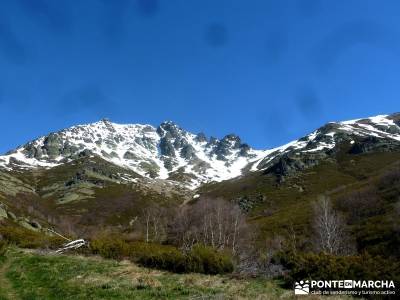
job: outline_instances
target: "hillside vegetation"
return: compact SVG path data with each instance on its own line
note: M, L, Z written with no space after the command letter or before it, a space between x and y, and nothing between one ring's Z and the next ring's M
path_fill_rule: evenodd
M278 286L278 282L259 279L241 279L223 275L177 274L151 269L144 268L125 260L123 261L107 260L97 257L40 254L36 252L11 248L0 261L0 299L8 300L21 299L129 299L282 299L292 299L292 291L283 289Z

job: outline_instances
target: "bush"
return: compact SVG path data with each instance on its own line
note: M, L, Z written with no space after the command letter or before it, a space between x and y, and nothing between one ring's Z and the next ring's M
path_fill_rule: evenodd
M208 274L214 274L229 273L233 271L233 264L231 258L227 253L219 252L212 248L200 245L195 245L191 251L188 255L188 266L193 267L192 272L198 272Z
M171 246L152 244L136 243L132 255L132 259L136 262L146 267L162 269L179 273L185 273L192 272L210 274L219 274L231 272L233 271L233 265L229 255L215 250L215 249L209 247L198 245L194 246L192 250L187 253L183 253L175 247Z
M129 246L124 240L116 238L110 237L103 237L101 238L97 238L91 241L90 248L93 254L97 254L105 258L110 259L121 259L129 255Z
M0 259L5 256L7 250L8 244L6 241L2 240L0 240Z
M43 248L56 249L66 242L62 238L55 236L51 236L47 235L42 232L37 232L29 230L25 228L21 227L7 225L5 226L0 226L0 234L6 242L17 245L22 248Z
M199 245L194 246L190 252L184 253L174 246L151 243L139 242L127 242L122 239L108 236L99 237L91 241L90 248L92 253L110 259L119 259L128 258L134 262L146 267L160 269L178 273L184 273L193 272L209 274L217 274L233 272L233 264L230 256L226 253L220 252L210 247Z
M163 269L168 271L180 273L184 272L188 272L187 264L185 255L175 247L166 245L153 244L149 243L140 243L138 242L131 245L130 258L135 262L143 266L151 268Z

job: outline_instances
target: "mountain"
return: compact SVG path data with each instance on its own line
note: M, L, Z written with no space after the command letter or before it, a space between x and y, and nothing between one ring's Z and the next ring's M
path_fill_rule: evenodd
M8 170L17 169L50 168L71 162L83 156L100 158L135 174L119 175L129 181L137 177L155 178L186 183L187 187L194 189L205 183L230 179L248 172L274 168L283 175L292 171L316 164L337 150L337 146L345 142L350 143L352 152L360 153L379 148L386 150L397 148L400 142L400 113L342 122L331 122L308 135L280 147L267 150L255 150L241 141L240 137L230 134L221 139L208 138L202 133L196 135L186 131L171 121L161 123L157 128L150 125L130 124L126 125L116 124L105 119L95 123L76 126L56 132L32 141L0 157L0 166Z
M121 125L104 120L91 124L76 126L56 132L32 141L0 157L0 218L34 230L53 225L62 232L73 230L87 233L105 227L120 230L129 230L146 207L153 205L165 208L182 206L194 199L219 198L237 202L247 214L252 223L256 223L264 234L277 234L292 224L300 234L305 234L310 218L310 204L320 193L327 193L335 199L372 186L377 186L386 173L397 167L400 160L400 113L341 122L330 122L302 138L277 148L257 151L241 141L238 136L231 134L221 139L208 138L203 134L191 134L172 122L165 122L156 127L149 125ZM393 195L398 195L396 185L386 184L383 189L378 188L376 194L382 193L383 200L370 205L381 215L370 221L379 222L384 218L391 218ZM382 232L377 229L376 235L389 236L391 231ZM363 218L361 226L373 226Z
M202 183L212 181L220 181L239 176L243 168L251 162L260 158L264 152L251 149L248 145L243 143L239 137L233 134L227 135L220 140L212 137L208 139L205 135L201 133L196 135L184 130L172 122L165 122L156 128L150 125L122 125L113 123L107 120L102 120L92 124L76 126L53 133L30 142L0 157L0 165L9 170L13 169L50 168L64 164L83 156L96 156L115 165L134 172L138 176L184 182L191 188L197 187Z
M355 154L366 153L376 151L392 151L399 150L400 146L400 113L389 115L381 115L373 117L340 122L330 122L308 135L280 147L266 151L268 152L264 157L253 164L251 170L255 171L260 170L268 170L280 175L284 175L316 165L321 161L328 159L333 159L343 146L349 147L348 152Z

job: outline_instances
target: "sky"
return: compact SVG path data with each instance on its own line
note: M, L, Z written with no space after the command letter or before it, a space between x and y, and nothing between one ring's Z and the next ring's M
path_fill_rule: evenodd
M0 6L0 154L38 137L73 125L94 122L105 117L116 123L144 123L156 126L165 120L171 120L193 133L203 132L208 136L222 137L229 133L236 133L247 143L258 149L271 148L301 137L329 121L337 121L391 113L399 111L400 81L400 1L340 0L333 1L313 0L88 0L83 1L51 0L3 0Z

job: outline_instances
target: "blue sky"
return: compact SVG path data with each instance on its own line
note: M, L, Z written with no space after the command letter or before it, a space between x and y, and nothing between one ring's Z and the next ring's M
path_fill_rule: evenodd
M82 1L22 0L5 0L0 3L0 153L4 152L39 136L76 124L92 122L106 117L117 123L147 123L156 125L165 120L173 120L184 128L196 133L200 131L219 137L232 132L237 133L244 141L257 148L268 148L282 144L305 134L328 121L342 120L399 111L400 81L400 1L385 1L259 0L89 0Z

